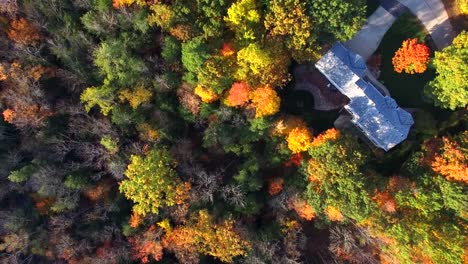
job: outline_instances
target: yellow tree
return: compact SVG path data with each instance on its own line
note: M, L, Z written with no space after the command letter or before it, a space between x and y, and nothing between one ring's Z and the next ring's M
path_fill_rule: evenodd
M187 191L186 186L179 178L174 170L175 162L166 149L154 149L150 150L146 157L132 155L130 159L131 163L129 164L125 174L128 178L120 183L119 189L126 197L134 202L133 211L139 215L144 216L148 213L158 214L160 208L164 206L172 206L181 202L179 198L180 194L184 196Z
M142 104L147 103L151 100L153 93L149 90L144 87L140 84L134 89L133 90L129 89L125 89L120 92L119 99L122 101L128 101L130 105L133 109L135 109Z
M287 138L288 146L288 147L294 154L299 153L305 151L311 146L312 140L312 135L307 127L299 127L292 129L289 133Z
M213 256L223 262L231 264L236 256L245 256L250 246L249 242L245 241L234 231L234 221L230 220L225 220L217 224L213 218L206 210L202 210L192 216L187 225L177 227L163 238L163 245L178 256L179 260L185 263L193 263L197 261L193 259L193 253L198 252L202 254Z
M256 89L251 92L250 96L252 103L256 110L256 115L254 116L258 118L264 116L273 115L279 111L280 103L280 98L274 89L267 85L268 86L263 86Z
M199 85L195 87L194 92L194 93L200 97L203 102L207 103L211 103L216 101L220 98L219 97L216 93L211 90L204 87L200 85Z
M112 3L113 7L117 9L120 8L127 6L130 6L135 3L140 6L142 6L146 5L146 1L144 0L113 0Z

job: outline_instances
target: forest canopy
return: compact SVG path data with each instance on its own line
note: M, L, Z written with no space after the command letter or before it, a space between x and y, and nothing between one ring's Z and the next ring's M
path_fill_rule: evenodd
M0 0L0 216L0 263L310 263L435 263L460 264L467 260L468 190L467 33L462 31L449 47L432 54L427 47L408 36L406 44L416 48L400 52L394 62L400 72L436 71L436 78L418 88L424 88L426 105L410 111L416 121L407 140L388 152L378 149L350 127L336 128L334 124L341 108L328 112L312 110L322 98L314 98L309 105L305 96L295 90L298 66L311 67L334 43L351 39L366 21L367 3L363 0L195 0L191 1L103 0Z

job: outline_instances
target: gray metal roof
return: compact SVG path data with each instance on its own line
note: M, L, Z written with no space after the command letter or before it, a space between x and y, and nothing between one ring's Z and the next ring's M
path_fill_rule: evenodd
M352 121L375 145L387 151L407 138L410 128L414 122L411 114L399 107L393 98L384 94L371 83L362 78L367 74L367 68L365 63L360 56L348 50L342 43L338 42L316 64L316 68L342 93L350 99L350 103L344 107L353 116Z

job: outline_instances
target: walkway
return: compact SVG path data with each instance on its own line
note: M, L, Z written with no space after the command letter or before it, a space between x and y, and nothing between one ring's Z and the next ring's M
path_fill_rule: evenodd
M385 34L399 16L410 10L414 14L415 14L430 34L437 48L440 50L450 45L455 35L452 27L449 21L449 17L441 0L381 0L381 4L373 14L369 17L367 22L362 28L352 39L344 44L347 48L362 56L366 61L378 48Z

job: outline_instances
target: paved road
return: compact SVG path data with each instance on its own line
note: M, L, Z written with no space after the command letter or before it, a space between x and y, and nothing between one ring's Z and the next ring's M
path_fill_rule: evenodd
M385 34L388 30L393 24L397 18L383 7L381 5L368 19L366 24L362 28L359 32L356 33L352 39L345 43L345 46L350 50L362 56L365 61L376 51L380 44Z
M448 18L448 15L441 0L381 0L381 4L373 14L369 17L367 22L362 28L352 39L344 44L349 49L360 55L366 60L376 51L385 34L399 16L409 11L415 14L430 34L435 44L439 50L443 49L451 44L455 34Z
M450 45L452 42L455 35L454 31L449 21L449 17L441 0L397 0L410 9L413 14L415 14L430 34L438 49L440 50Z
M408 8L397 0L381 0L380 5L382 7L390 13L395 17L398 17L404 14L405 13L410 11Z

